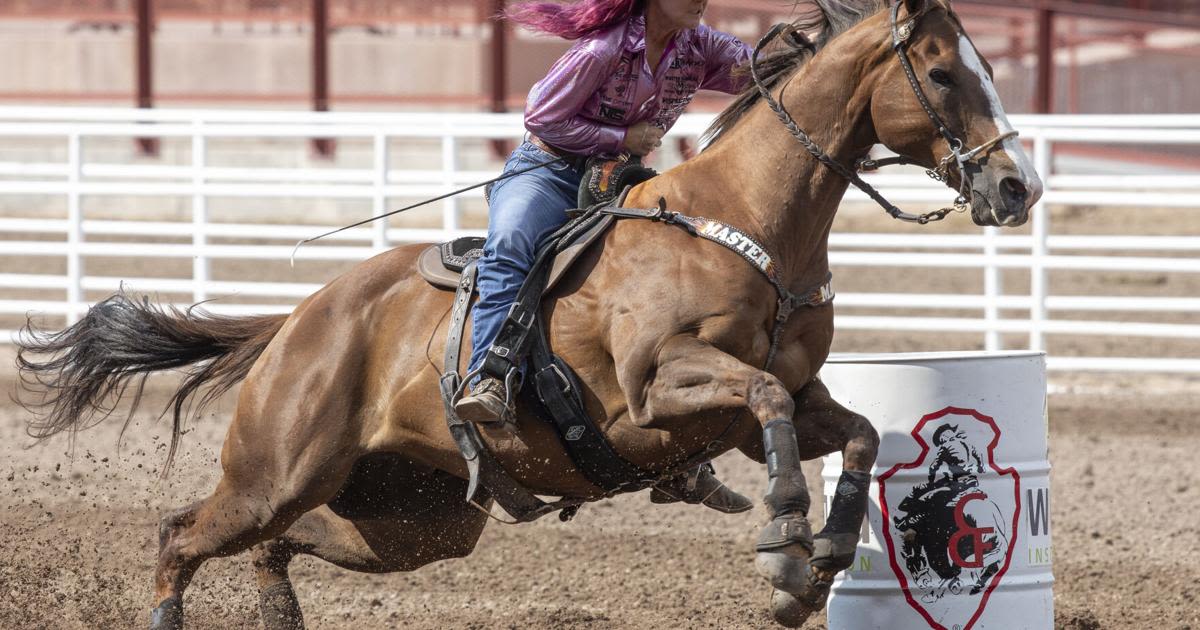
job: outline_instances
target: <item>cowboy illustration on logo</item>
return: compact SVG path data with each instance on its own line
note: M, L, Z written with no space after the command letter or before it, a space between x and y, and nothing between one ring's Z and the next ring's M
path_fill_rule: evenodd
M988 598L1008 568L1015 539L1020 508L1019 474L1011 468L999 468L994 460L994 450L1002 435L994 420L973 410L950 407L922 418L910 435L920 453L912 462L897 465L879 476L880 503L887 532L885 539L891 565L908 601L935 629L968 630L982 614Z

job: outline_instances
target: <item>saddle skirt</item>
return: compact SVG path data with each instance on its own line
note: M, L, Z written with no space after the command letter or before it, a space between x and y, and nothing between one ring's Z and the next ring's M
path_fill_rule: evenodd
M431 245L418 256L417 266L419 273L433 286L447 290L455 290L459 285L462 269L482 256L483 239L479 237L463 237L446 243ZM557 282L590 245L599 240L617 218L611 215L606 215L554 258L546 287L542 294L549 292Z

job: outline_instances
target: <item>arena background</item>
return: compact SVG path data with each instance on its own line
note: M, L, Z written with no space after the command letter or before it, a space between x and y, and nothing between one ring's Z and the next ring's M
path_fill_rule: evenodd
M287 256L298 239L493 175L519 133L524 93L565 44L496 26L497 2L214 0L0 0L0 308L0 385L16 395L12 337L30 313L42 325L60 326L121 285L182 305L209 298L218 312L282 311L359 260L391 245L480 231L486 223L482 199L475 193L354 231L348 238L303 248L293 269ZM840 212L833 236L840 352L1043 348L1048 351L1057 628L1198 628L1200 453L1200 358L1200 3L1114 0L1110 2L954 3L991 65L1004 102L1037 161L1049 191L1031 225L1009 232L978 230L963 217L925 228L900 225L852 194ZM294 563L293 575L310 627L768 628L765 591L749 552L764 511L726 517L694 508L653 506L636 494L586 507L573 522L489 527L473 556L395 575L355 575L307 558ZM233 404L228 397L191 423L178 471L168 482L157 482L168 431L148 404L118 446L119 422L35 446L23 431L29 414L12 403L0 408L0 628L120 628L145 625L159 514L206 495L220 473L215 461ZM187 595L191 627L257 627L256 596L248 556L207 563ZM752 41L772 23L804 9L768 0L712 0L707 22ZM725 100L710 94L698 99L654 162L665 169L696 149L696 134ZM951 197L914 170L873 180L912 208L935 207ZM732 486L757 497L766 481L762 470L738 455L717 462ZM156 401L174 382L169 374L152 382Z

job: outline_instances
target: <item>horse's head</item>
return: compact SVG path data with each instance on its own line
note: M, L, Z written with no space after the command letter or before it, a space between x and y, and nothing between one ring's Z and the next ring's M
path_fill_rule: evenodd
M890 32L888 40L896 50L887 55L871 97L871 115L879 141L892 150L936 170L969 201L974 222L979 225L1018 226L1027 221L1030 209L1042 194L1042 183L1007 119L993 83L991 68L978 52L948 3L941 0L899 0L899 5L879 16ZM905 69L905 58L912 73Z

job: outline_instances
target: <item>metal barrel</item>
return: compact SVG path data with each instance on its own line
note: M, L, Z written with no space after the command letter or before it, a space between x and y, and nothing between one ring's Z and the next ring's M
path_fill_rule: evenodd
M1044 352L965 352L832 356L820 373L835 400L868 418L880 434L881 444L871 483L870 501L854 566L837 578L828 604L830 630L984 629L1011 630L1053 628L1053 584ZM826 512L841 474L841 456L826 457L823 473Z

